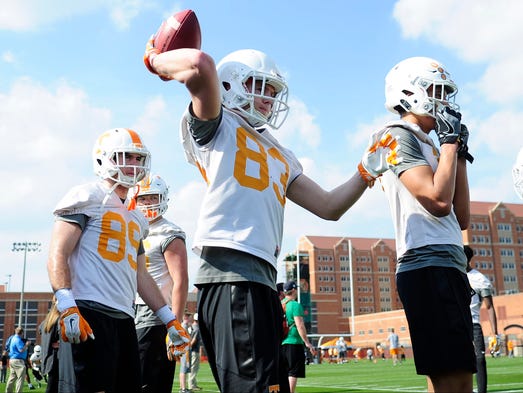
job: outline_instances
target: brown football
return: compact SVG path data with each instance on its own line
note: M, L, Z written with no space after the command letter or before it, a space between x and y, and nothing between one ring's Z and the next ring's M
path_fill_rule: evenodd
M193 10L186 10L176 13L163 22L154 37L154 47L158 49L161 53L175 49L186 48L190 48L201 49L201 34L199 22Z

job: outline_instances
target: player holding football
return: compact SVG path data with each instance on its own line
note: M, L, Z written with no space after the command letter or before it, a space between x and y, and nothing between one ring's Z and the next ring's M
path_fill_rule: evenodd
M471 289L466 276L467 259L464 252L461 230L467 228L469 223L469 194L466 160L473 161L467 146L468 130L460 121L459 106L454 102L458 89L444 66L438 61L424 57L413 57L400 62L390 70L385 79L386 108L402 118L386 125L383 131L401 139L401 149L398 153L401 162L385 173L380 179L388 199L396 231L397 265L396 277L398 292L408 320L417 373L428 376L429 392L472 392L472 375L476 370L470 309ZM439 151L428 134L434 129L440 145ZM453 348L453 356L448 356L448 347Z
M302 173L302 166L292 152L280 145L268 128L277 129L284 122L288 109L287 101L288 87L275 64L265 53L250 49L232 52L216 65L209 55L197 49L178 49L159 54L152 38L148 43L144 60L149 69L163 78L184 83L192 100L182 119L181 136L187 160L198 168L208 187L201 210L194 242L195 251L201 254L201 263L195 283L198 288L198 311L201 335L214 377L221 392L263 393L289 392L287 372L280 362L280 346L282 339L282 314L276 286L276 265L282 238L284 208L287 198L324 219L337 220L354 204L376 177L388 168L386 158L393 159L390 148L398 148L395 139L373 140L375 147L365 153L360 169L345 183L331 191L326 191Z
M137 185L138 191L136 197L137 207L149 221L149 232L144 244L147 269L159 288L167 304L172 304L172 310L177 315L183 315L187 299L188 285L187 256L185 242L185 232L176 225L163 217L168 208L169 196L169 189L164 180L158 175L149 175ZM135 322L137 331L142 375L142 393L170 393L172 388L176 362L168 360L165 340L167 332L164 324L145 303L139 295L136 300L136 311Z
M141 392L140 369L133 303L137 292L168 328L169 338L183 349L189 340L175 316L167 305L155 282L147 272L142 242L148 232L148 223L142 213L134 208L127 191L148 175L150 164L150 154L137 133L126 128L115 128L104 133L97 139L93 151L94 172L100 177L100 181L73 187L58 204L54 212L56 219L53 229L48 262L48 271L51 285L55 293L58 309L61 313L60 322L62 338L72 343L73 357L77 382L77 392Z

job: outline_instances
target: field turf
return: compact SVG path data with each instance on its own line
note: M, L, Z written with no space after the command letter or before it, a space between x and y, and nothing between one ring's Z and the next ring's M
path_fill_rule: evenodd
M369 393L402 392L410 393L419 392L426 392L426 382L425 377L416 375L412 359L407 359L405 363L393 367L391 360L387 359L373 363L363 359L357 363L351 362L339 365L325 363L308 365L306 369L306 378L298 380L296 393L345 393L356 392ZM523 357L511 358L504 357L495 359L488 357L487 361L489 382L488 387L489 392L523 392ZM198 377L199 385L203 388L202 392L218 392L207 363L202 363ZM173 392L178 392L179 387L177 374L174 381ZM32 392L39 393L45 392L45 383L40 389L32 390ZM0 392L5 392L5 384L0 384ZM28 392L27 384L24 385L24 392Z

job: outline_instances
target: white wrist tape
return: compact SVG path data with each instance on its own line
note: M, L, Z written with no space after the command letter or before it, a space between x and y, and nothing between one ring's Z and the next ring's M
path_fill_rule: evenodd
M55 292L55 296L57 300L57 307L58 311L62 312L71 307L75 307L77 306L71 289L69 288L63 288L61 289L60 289Z
M155 312L156 316L166 325L171 321L177 318L176 317L176 316L166 304L159 309Z

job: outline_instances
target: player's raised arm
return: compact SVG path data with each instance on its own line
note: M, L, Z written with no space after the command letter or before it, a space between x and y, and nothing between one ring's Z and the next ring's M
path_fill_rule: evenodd
M144 62L148 70L157 75L164 81L175 80L186 85L191 96L193 113L198 118L204 120L215 119L220 114L221 101L219 85L215 63L211 56L200 50L201 44L201 34L198 20L194 12L188 9L175 14L161 24L159 29L147 42L144 57Z

